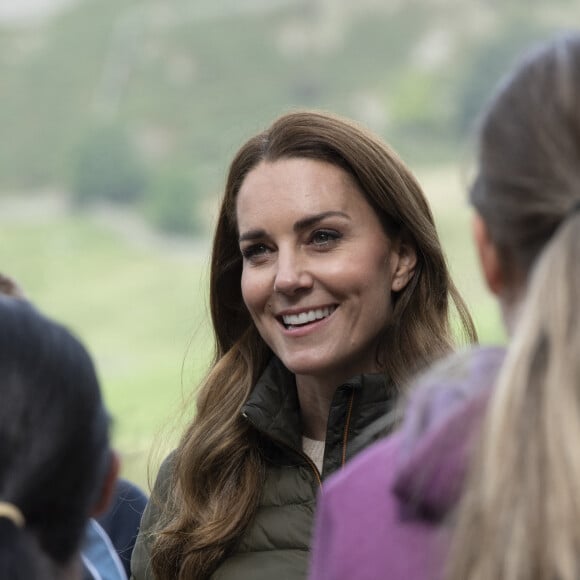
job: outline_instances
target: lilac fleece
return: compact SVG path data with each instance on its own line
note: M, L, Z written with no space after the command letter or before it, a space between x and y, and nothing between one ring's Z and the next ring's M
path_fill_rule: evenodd
M441 575L446 551L448 531L446 517L454 507L461 492L470 452L494 382L503 358L503 349L477 348L453 356L424 375L416 385L400 431L375 444L356 457L341 471L326 482L319 500L316 517L310 580L375 580L383 578L391 580L437 580Z

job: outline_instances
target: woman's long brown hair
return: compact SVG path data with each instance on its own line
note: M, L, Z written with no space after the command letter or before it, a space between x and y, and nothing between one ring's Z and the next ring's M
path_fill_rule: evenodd
M257 333L242 299L240 284L242 265L236 220L236 197L244 178L259 162L294 157L316 159L339 166L354 177L391 237L403 236L417 251L418 266L411 282L396 296L392 322L384 331L384 338L377 356L389 376L400 386L410 373L449 351L453 344L449 303L453 302L468 340L476 340L475 331L467 310L450 277L429 207L417 181L393 151L374 135L349 121L327 114L315 112L294 112L281 117L267 130L251 139L241 148L231 165L214 238L211 272L210 303L216 342L214 363L200 390L196 416L184 435L176 452L171 496L165 506L152 552L152 564L158 579L186 579L207 578L234 547L255 513L262 489L264 466L255 434L241 416L241 409L272 353Z

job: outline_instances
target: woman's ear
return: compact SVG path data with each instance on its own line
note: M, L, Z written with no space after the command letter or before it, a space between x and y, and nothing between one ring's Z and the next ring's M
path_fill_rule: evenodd
M505 282L501 265L500 255L496 246L491 238L486 223L476 211L472 221L472 231L482 270L486 283L490 291L496 296L500 296L505 286Z
M394 252L396 258L393 263L394 267L392 273L391 290L395 292L403 290L412 277L415 271L417 263L417 255L414 245L402 237L398 242L398 246Z
M114 451L112 451L108 470L98 497L96 502L91 512L91 517L97 517L103 514L107 510L111 503L114 493L120 469L120 460L118 454Z

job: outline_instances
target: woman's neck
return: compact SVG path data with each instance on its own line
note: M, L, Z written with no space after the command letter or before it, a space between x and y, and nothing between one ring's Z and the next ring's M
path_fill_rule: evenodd
M523 304L525 296L525 292L521 292L499 297L499 301L502 318L508 337L512 336L519 319L521 308Z
M296 377L296 384L301 413L303 428L303 435L312 439L322 441L326 439L327 422L331 404L336 390L341 383L337 382L321 381L316 377L300 375Z

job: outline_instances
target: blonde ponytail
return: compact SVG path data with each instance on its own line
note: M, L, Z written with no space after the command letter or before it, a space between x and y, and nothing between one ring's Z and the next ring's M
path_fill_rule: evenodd
M446 580L578 580L580 576L580 461L577 448L580 437L580 309L577 304L580 293L580 212L576 211L564 221L543 252L532 275L518 325L489 407L453 531Z

